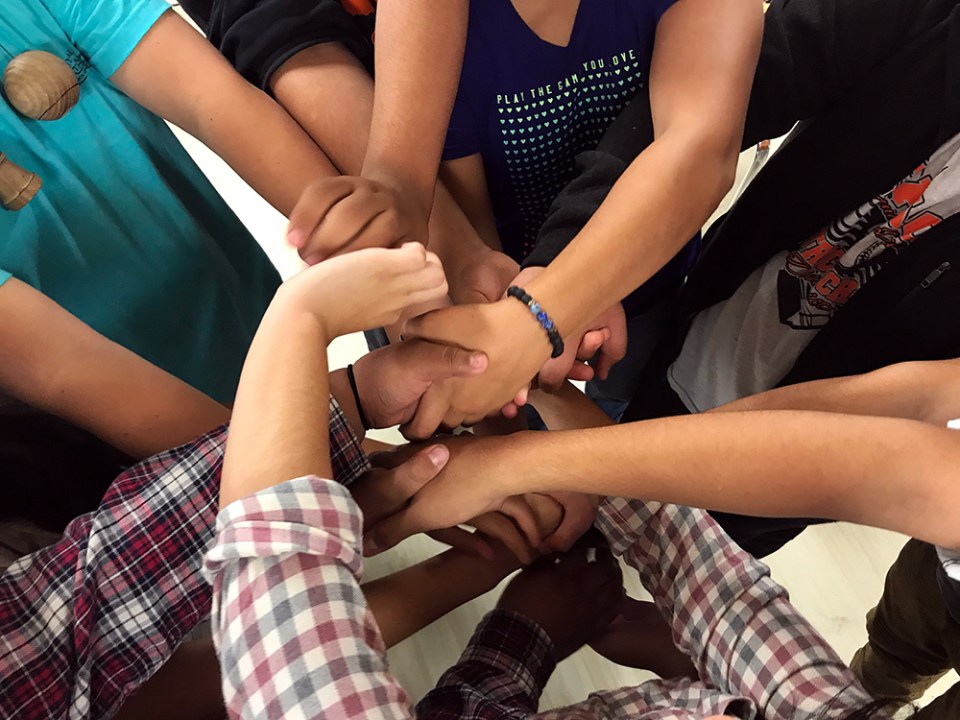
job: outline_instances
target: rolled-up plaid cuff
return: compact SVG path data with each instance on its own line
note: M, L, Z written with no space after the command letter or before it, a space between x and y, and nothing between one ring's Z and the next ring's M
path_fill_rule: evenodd
M492 667L515 679L522 691L537 702L557 663L557 654L553 641L539 625L523 615L509 610L496 609L486 615L477 628L461 658L461 663L473 661Z

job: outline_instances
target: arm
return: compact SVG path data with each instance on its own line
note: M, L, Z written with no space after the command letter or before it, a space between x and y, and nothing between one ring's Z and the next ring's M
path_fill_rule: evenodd
M779 388L740 399L715 409L710 412L724 412L791 409L912 419L930 423L941 427L960 414L960 360L902 363L861 375L815 381Z
M520 564L510 552L502 552L496 560L483 559L454 549L428 559L415 565L364 585L363 592L380 629L386 646L390 648L465 603L493 589L510 573L520 568Z
M343 173L359 175L362 169L373 115L374 95L373 81L351 52L341 45L330 43L303 50L284 63L271 80L271 87L278 101L305 130L331 157ZM437 183L428 226L428 247L439 255L447 273L455 300L477 299L474 290L487 301L498 298L516 270L512 261L495 253L481 239L442 183ZM330 97L338 98L336 105L325 101ZM301 250L301 256L308 257L310 251ZM331 242L342 242L342 238L330 238Z
M406 188L429 216L432 204L443 141L456 92L466 39L469 0L449 0L440 4L429 0L382 0L378 5L376 67L377 84L369 143L363 165L363 175L374 177L389 177Z
M697 231L733 183L745 115L762 29L762 8L755 0L680 0L659 20L650 77L651 106L655 139L630 165L597 211L569 246L525 288L546 310L565 338L578 338L597 313L612 306L662 268ZM482 416L511 401L551 356L551 347L544 332L517 301L507 298L488 307L443 310L410 325L408 334L485 351L491 362L484 379L452 382L444 395L424 404L419 429L432 431L441 416L448 425Z
M306 186L318 177L336 175L336 170L321 150L287 113L265 94L246 82L204 38L171 10L158 20L111 79L117 86L138 103L195 136L220 156L265 198L285 215L290 213Z
M650 98L655 141L636 158L611 191L601 207L566 250L531 285L528 291L550 309L565 333L571 333L591 319L597 308L607 308L647 280L693 236L733 184L748 99L762 32L762 9L754 0L731 0L717 4L704 0L679 0L662 18L658 26L650 76ZM588 277L607 277L605 283L577 282ZM609 270L612 257L623 271L611 274ZM634 240L639 228L645 242ZM675 189L684 188L682 196Z
M135 458L140 459L187 442L228 420L229 411L197 390L99 334L35 289L11 277L0 288L0 314L5 340L0 349L0 388L25 403L74 423Z

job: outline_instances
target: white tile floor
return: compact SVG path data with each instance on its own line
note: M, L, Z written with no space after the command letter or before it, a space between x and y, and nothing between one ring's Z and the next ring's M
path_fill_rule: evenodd
M790 590L796 604L847 660L865 640L864 616L880 596L884 575L905 539L884 531L841 524L812 528L769 560L775 577ZM455 661L481 616L494 605L497 595L495 591L466 605L391 651L392 668L415 698L427 691L443 671ZM181 136L184 144L259 241L285 277L301 267L297 255L281 241L285 221L215 156L190 137ZM616 666L586 649L560 665L548 687L541 707L553 707L577 701L593 690L637 683L647 677L644 673ZM433 553L437 545L427 538L413 538L392 552L368 564L368 577L377 577L415 562ZM367 349L361 335L339 338L331 348L331 367L342 367L355 359ZM933 697L958 679L952 672L927 695ZM395 442L400 435L388 432L380 437ZM633 595L641 597L637 582L632 580Z

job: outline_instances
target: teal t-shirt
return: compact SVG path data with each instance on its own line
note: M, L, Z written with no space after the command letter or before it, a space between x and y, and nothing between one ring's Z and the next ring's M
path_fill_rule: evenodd
M28 50L44 50L67 60L81 80L79 103L59 121L36 121L23 117L4 100L0 101L0 149L15 163L38 174L44 182L40 193L18 213L0 209L0 284L12 276L40 290L97 331L224 403L233 399L243 360L258 324L280 280L264 253L161 120L136 104L107 81L169 6L165 0L4 0L0 20L0 73L12 58Z

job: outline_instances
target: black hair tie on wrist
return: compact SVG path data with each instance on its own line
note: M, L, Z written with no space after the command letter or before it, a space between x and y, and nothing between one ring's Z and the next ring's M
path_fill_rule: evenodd
M564 343L560 334L552 320L542 306L520 287L514 286L510 286L507 291L508 296L515 298L525 304L546 333L550 342L553 347L551 358L556 358L563 354L564 350Z
M349 364L346 369L349 383L354 397L360 420L362 426L365 432L373 428L365 413L360 398L355 376L353 368L353 364Z

